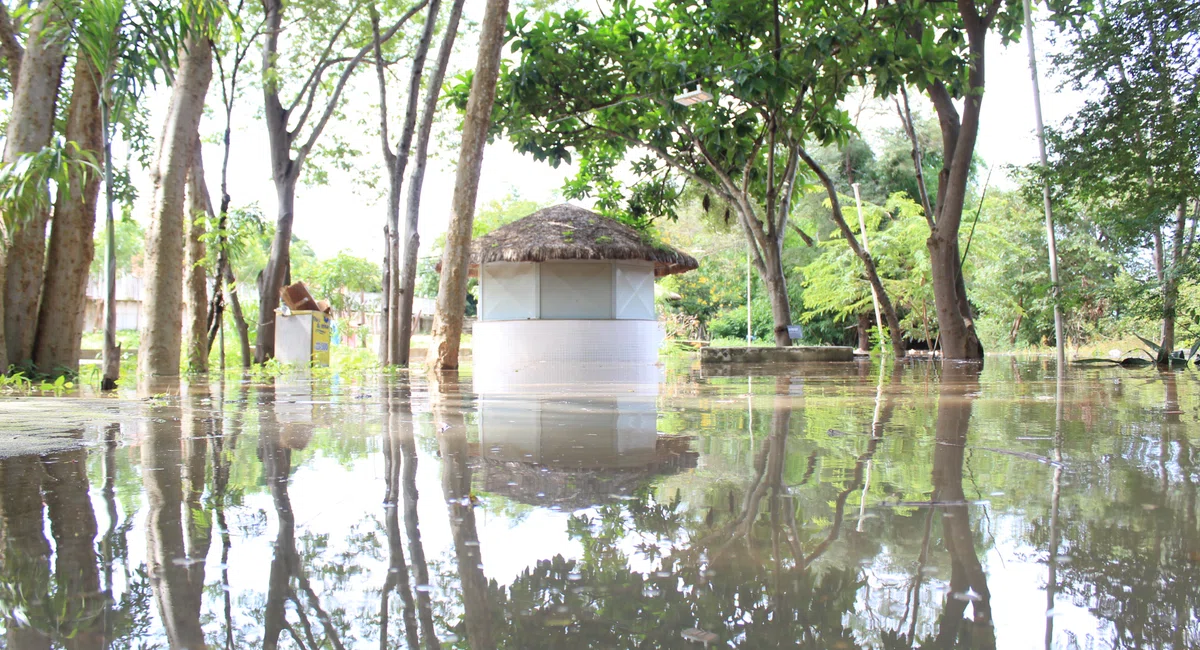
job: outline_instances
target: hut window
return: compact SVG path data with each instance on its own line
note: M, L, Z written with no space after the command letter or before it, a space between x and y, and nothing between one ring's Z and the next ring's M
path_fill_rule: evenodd
M540 311L542 319L613 319L613 284L612 265L608 262L545 262L540 265Z
M481 319L486 321L505 320L522 320L538 318L538 292L537 288L538 278L536 265L529 263L491 263L483 265L481 273Z
M648 263L614 263L614 294L615 318L625 320L655 320L654 291L654 277L653 266Z

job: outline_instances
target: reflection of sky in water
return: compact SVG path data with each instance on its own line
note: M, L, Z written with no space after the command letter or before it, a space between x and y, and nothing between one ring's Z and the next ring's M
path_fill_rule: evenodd
M889 633L914 630L918 645L939 636L948 603L965 600L967 619L990 604L996 648L1044 647L1046 633L1049 538L1059 534L1053 646L1063 648L1147 644L1186 647L1196 642L1196 581L1199 552L1195 514L1194 422L1198 396L1194 377L1117 371L1074 376L1064 385L1058 518L1051 518L1055 421L1054 386L1039 367L994 362L977 382L960 376L940 384L928 367L916 366L878 382L876 369L851 365L808 369L794 376L706 377L670 372L659 385L605 380L568 386L534 381L442 396L414 377L411 401L391 415L393 432L414 422L420 535L432 585L431 610L442 641L464 636L463 611L458 552L477 543L455 534L455 507L447 507L444 479L446 440L466 436L477 542L485 578L504 588L529 584L526 571L558 556L581 563L585 574L542 585L543 609L491 600L495 639L507 648L591 633L589 623L616 629L633 623L605 618L625 605L673 630L648 642L653 647L701 647L682 637L686 627L708 627L725 644L785 645L798 640L748 609L721 630L707 617L758 585L766 602L786 614L806 592L797 581L790 543L811 554L837 525L839 495L843 522L807 570L820 581L848 569L858 582L840 619L852 644L822 641L824 647L880 647ZM293 449L288 486L301 569L346 647L377 646L380 597L389 566L384 499L387 477L385 394L396 389L343 376L338 385L280 382L275 407L258 404L258 388L250 387L247 404L235 404L238 388L227 386L225 413L198 400L183 410L174 399L150 408L150 417L224 419L226 434L240 430L228 484L238 492L224 509L231 546L223 568L221 530L214 523L206 556L200 621L210 646L225 646L223 569L227 570L236 647L259 647L280 522L259 448L262 425ZM147 562L147 502L139 444L148 434L129 420L147 416L147 406L129 403L116 455L118 518L133 525L124 536L132 571ZM983 570L990 599L949 587L955 559L947 549L948 521L966 516L972 554ZM101 444L89 446L90 503L101 539L109 528ZM732 552L722 550L760 475L779 479L764 495ZM930 509L927 503L948 467L965 499ZM145 600L151 623L137 643L165 643L159 601ZM30 606L4 602L6 647L20 648L13 635ZM403 597L391 595L390 644L404 647ZM646 588L593 592L593 580L632 575ZM799 514L793 527L772 538L772 501ZM666 536L635 515L645 506L671 513ZM118 563L113 573L113 596L119 599L139 578ZM215 517L210 446L201 518ZM666 586L676 603L658 615L652 606ZM412 550L401 515L402 550L411 572ZM46 517L43 534L53 547L57 524ZM184 543L172 561L182 564L189 540L184 516ZM299 629L297 604L291 603L285 616ZM318 638L323 636L315 608L307 609ZM1163 628L1170 613L1180 614L1178 629ZM579 536L582 517L592 521L590 535ZM96 441L100 429L87 424L84 436ZM679 559L668 576L662 569L671 555ZM40 460L4 459L10 468ZM285 631L282 647L298 647Z

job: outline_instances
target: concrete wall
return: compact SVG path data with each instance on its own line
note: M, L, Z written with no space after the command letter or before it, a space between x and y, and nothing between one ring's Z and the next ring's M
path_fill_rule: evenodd
M797 346L784 348L766 347L711 347L701 349L701 364L784 364L806 362L853 361L853 349L849 347L829 346Z
M663 333L659 322L643 320L527 320L523 321L479 321L475 324L472 341L474 373L477 381L488 380L531 371L539 375L570 372L572 368L587 364L651 366L656 363Z

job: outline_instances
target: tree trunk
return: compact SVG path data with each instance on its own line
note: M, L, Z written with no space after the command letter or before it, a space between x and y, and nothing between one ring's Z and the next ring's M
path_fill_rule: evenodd
M865 351L871 351L870 334L872 324L870 315L866 313L860 313L857 318L856 328L857 338L857 349Z
M974 333L973 326L960 308L958 284L961 280L960 257L957 234L953 240L947 240L937 228L927 242L930 255L935 304L935 314L937 318L943 359L982 359L982 350Z
M1175 336L1176 313L1179 291L1179 275L1182 270L1183 254L1185 244L1187 219L1186 204L1181 203L1176 210L1171 249L1171 261L1162 274L1163 298L1162 343L1163 354L1169 356L1174 350L1176 345Z
M89 269L94 253L93 235L100 180L100 176L89 170L81 180L79 168L72 166L68 192L60 192L55 205L33 357L39 371L54 374L78 372L83 318ZM74 74L74 82L66 129L66 140L76 142L83 150L97 154L104 148L99 109L99 93L96 83L97 73L88 56L78 56Z
M180 370L183 288L185 197L188 172L191 166L207 90L211 78L212 48L208 38L188 37L180 57L155 168L151 220L146 239L146 283L143 301L144 313L138 359L139 380L155 376L177 376Z
M204 176L202 146L198 138L193 146L192 161L187 184L188 201L184 224L185 241L183 342L186 347L187 372L200 373L207 372L209 351L207 331L208 313L204 237L205 231L204 220L212 213L208 191Z
M431 368L437 370L458 368L459 350L465 309L469 262L469 252L475 205L484 150L489 130L508 12L508 0L488 0L482 25L476 67L466 110L450 218L439 286L431 347Z
M898 360L906 357L907 351L899 319L893 304L888 296L880 278L872 256L860 243L845 219L836 189L831 179L818 162L811 158L806 151L800 150L799 155L818 176L830 200L832 218L854 254L863 262L867 277L888 327L893 353Z
M400 239L403 245L403 258L399 273L399 289L400 301L397 318L399 325L396 335L398 339L396 364L405 366L409 364L411 347L413 307L420 241L418 229L421 195L433 122L436 115L438 100L456 38L465 0L453 0L438 53L437 62L429 77L421 120L418 130L412 173L410 177L403 234Z
M290 178L276 179L276 189L278 200L278 210L276 222L276 231L272 241L270 259L260 278L260 297L258 329L254 363L264 363L275 356L275 310L279 304L279 298L285 279L290 273L290 243L294 213L294 199L296 179Z
M929 215L930 236L927 243L931 258L931 270L942 349L945 359L982 360L984 352L974 327L974 315L967 296L958 241L979 127L981 106L985 88L985 41L991 18L981 17L973 3L959 3L966 31L971 64L967 76L967 87L961 116L947 87L939 81L924 87L938 115L942 136L943 156L934 215Z
M763 277L768 296L771 306L774 326L773 332L776 347L786 347L791 345L788 327L791 323L790 304L786 283L786 278L782 263L781 250L777 244L772 244L763 249L763 259L765 266Z
M111 145L112 133L108 99L104 98L101 107L101 116L104 141L104 165L106 204L105 227L105 288L101 391L115 391L120 374L120 354L121 350L116 337L116 283L117 269L114 212L114 183Z
M56 104L64 60L65 37L71 26L54 0L42 0L32 17L28 31L29 36L21 63L8 121L3 156L3 163L12 163L22 154L39 151L48 145L53 134ZM23 363L32 360L39 300L44 272L46 211L40 209L29 215L4 215L12 235L0 255L5 257L0 266L5 272L3 288L3 342L8 358L0 358L3 370L7 370L9 363Z
M226 264L225 271L225 286L228 294L234 320L235 328L238 334L242 364L243 369L249 369L252 362L252 353L249 341L248 328L236 289L237 284L230 268Z
M441 0L429 0L428 15L414 54L409 77L407 100L400 137L393 153L388 142L386 88L378 16L372 7L372 23L375 43L376 65L380 94L381 135L383 142L383 151L389 178L386 238L387 251L384 278L385 302L385 328L387 332L387 345L385 361L388 365L398 365L400 356L400 311L393 307L401 303L399 263L400 253L399 236L399 215L403 184L417 120L417 107L425 62L440 8ZM430 87L430 94L436 94L441 89Z

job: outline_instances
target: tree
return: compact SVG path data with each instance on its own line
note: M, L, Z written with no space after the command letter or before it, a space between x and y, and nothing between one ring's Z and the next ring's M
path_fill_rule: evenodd
M438 52L437 60L426 84L427 89L414 152L414 164L409 183L405 222L401 237L404 256L400 265L398 287L400 297L399 312L396 318L399 322L398 337L398 352L394 362L400 365L408 365L412 330L413 300L415 296L418 269L419 237L418 229L421 195L433 122L438 106L438 102L457 35L465 0L453 0Z
M187 181L187 203L184 216L185 241L184 252L184 299L183 344L186 351L186 368L189 373L207 373L209 352L208 333L208 319L207 270L205 244L206 224L210 223L213 211L205 178L201 143L198 137L193 147L192 159Z
M194 159L194 149L198 142L198 129L212 72L212 45L209 35L212 31L199 21L203 16L197 15L185 40L174 75L171 98L153 172L154 189L146 249L146 281L144 299L144 318L141 329L138 370L142 380L157 376L177 376L180 369L182 318L180 307L182 303L186 206L185 197L188 174Z
M437 22L441 4L440 0L429 0L426 19L413 54L409 74L405 111L399 137L394 149L389 139L387 97L387 87L378 12L374 4L370 8L376 68L380 96L379 113L382 150L388 181L387 217L385 223L385 263L383 271L383 330L380 334L387 353L380 358L384 364L400 365L399 309L391 307L400 303L399 266L399 215L403 182L417 121L417 106L425 61ZM438 92L431 87L429 92Z
M930 98L940 122L942 162L933 201L922 174L917 178L929 233L928 245L942 352L945 359L983 359L983 349L975 329L975 313L967 293L962 268L959 234L970 182L985 85L985 42L989 31L996 31L1005 43L1019 37L1022 11L1016 0L988 0L981 4L971 0L958 0L953 3L919 3L897 2L882 6L877 15L881 42L889 45L875 52L867 69L873 77L878 95L904 97L900 113L913 145L913 159L918 172L924 167L905 87L911 85L919 88Z
M261 364L274 356L274 311L278 305L280 292L290 274L289 248L292 237L295 190L306 162L322 133L338 108L343 91L358 66L374 49L376 40L389 41L407 21L424 7L428 0L420 0L410 7L378 39L370 38L365 45L355 46L353 36L346 31L359 12L360 4L352 4L341 21L331 24L315 18L314 9L320 14L331 13L330 8L340 8L339 4L321 5L318 10L307 4L284 4L283 0L263 0L264 24L262 75L265 121L270 143L271 171L278 201L275 233L268 262L259 281L260 305L255 361ZM309 30L307 37L282 41L297 46L290 56L302 59L309 66L301 71L302 80L288 104L281 97L289 74L296 71L282 65L292 59L279 47L287 27L297 22L285 19L286 9L296 13ZM334 77L331 84L326 78L327 73ZM318 53L314 60L310 56L314 51ZM316 119L310 126L309 117Z
M445 250L443 256L431 345L432 359L431 370L457 369L467 290L470 242L483 155L491 123L508 12L508 0L488 0L481 29L477 60L465 108L465 115Z
M117 200L111 146L116 124L124 124L127 141L142 150L144 140L138 130L138 102L148 86L156 84L156 74L172 67L179 42L178 16L172 7L147 2L128 7L124 0L96 0L83 4L76 34L78 48L77 57L88 59L99 90L99 116L103 141L106 206L104 249L106 282L103 355L101 389L114 390L120 371L120 349L116 339L116 278L118 262L117 227L114 220L114 205Z
M1080 22L1067 25L1065 32L1068 47L1052 61L1072 80L1075 88L1090 93L1082 109L1048 134L1051 177L1063 193L1078 202L1089 217L1111 238L1133 248L1148 249L1153 265L1153 280L1161 294L1161 338L1159 362L1164 364L1176 344L1175 323L1180 280L1190 266L1197 222L1200 218L1200 91L1200 64L1195 37L1200 29L1195 3L1178 0L1161 2L1128 0L1100 4Z
M237 291L237 278L231 269L229 232L231 196L228 191L228 180L234 105L239 96L239 78L244 62L261 31L257 29L247 37L241 29L227 29L217 49L216 61L220 86L225 125L222 141L223 147L220 187L220 205L215 226L215 238L210 237L209 247L215 249L214 283L208 313L208 349L219 339L219 367L223 370L225 366L224 327L224 312L227 297L231 306L234 323L239 339L243 369L249 369L251 361L248 327L243 314ZM245 9L245 0L240 0L234 14L240 17Z
M725 0L717 3L661 2L650 6L618 1L609 13L594 20L578 9L547 15L533 24L521 14L513 20L513 46L522 58L504 77L501 93L505 100L497 130L506 132L519 150L556 165L578 154L581 173L566 187L569 199L596 194L601 210L637 223L658 216L674 216L684 183L693 183L736 216L756 268L769 290L777 345L787 345L791 312L781 254L801 166L808 166L819 178L824 172L805 149L844 141L854 129L840 105L872 40L857 7L835 1L767 3ZM649 154L631 164L638 179L626 193L613 172L624 159L644 152ZM717 96L715 101L685 107L672 100L676 94L697 87ZM878 284L869 255L860 250L873 284ZM833 194L835 220L841 210ZM857 245L849 229L847 241Z
M88 271L94 254L93 235L100 182L100 175L83 168L76 168L63 192L58 193L55 204L40 302L38 309L32 363L44 374L78 373ZM66 139L94 156L104 147L99 99L99 74L93 62L85 55L77 55L65 134Z
M49 146L53 135L57 96L67 40L71 27L70 17L55 0L42 0L32 11L24 50L18 54L11 38L11 23L6 11L3 31L10 34L5 51L13 82L13 102L8 120L2 162L12 166L22 155L35 153ZM24 206L29 211L4 215L7 241L0 251L0 278L4 279L3 298L0 302L0 320L3 324L0 358L0 371L7 371L9 364L31 361L44 262L47 207L41 202L27 202Z

